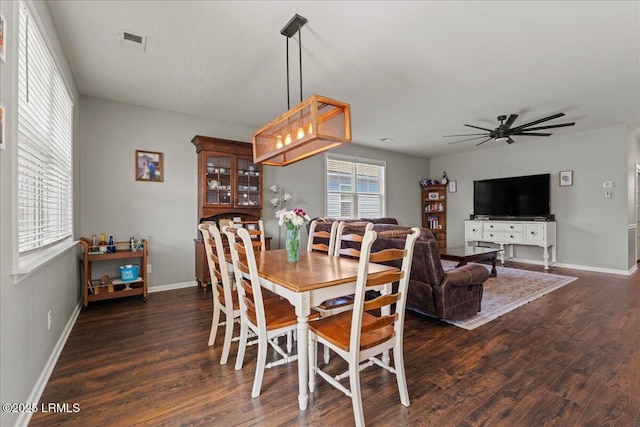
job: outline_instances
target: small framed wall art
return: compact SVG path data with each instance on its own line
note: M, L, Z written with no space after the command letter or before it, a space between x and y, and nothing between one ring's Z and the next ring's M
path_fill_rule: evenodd
M559 185L562 186L572 186L573 184L573 172L572 170L568 170L566 171L560 171L559 176Z
M0 10L0 61L2 62L6 62L6 44L5 40L6 28L6 21L4 16Z
M454 193L457 192L457 183L455 180L451 180L448 185L449 191L450 193Z
M136 150L135 155L135 174L137 181L143 181L162 182L164 177L163 158L163 153L139 150Z

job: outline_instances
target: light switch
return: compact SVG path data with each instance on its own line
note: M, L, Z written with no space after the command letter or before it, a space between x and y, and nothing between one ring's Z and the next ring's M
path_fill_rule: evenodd
M603 188L611 188L613 186L613 182L611 181L606 181L604 182L603 183Z

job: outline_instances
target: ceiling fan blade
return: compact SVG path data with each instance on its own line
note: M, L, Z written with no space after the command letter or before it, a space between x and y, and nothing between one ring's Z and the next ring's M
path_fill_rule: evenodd
M533 132L531 133L523 131L520 132L512 133L512 135L533 136L550 136L553 134L551 133L537 133Z
M489 138L485 140L480 142L481 143L476 144L476 146L478 146L494 138L492 137Z
M563 127L571 126L575 125L575 122L570 122L572 123L567 123L551 125L538 127L531 128L521 129L521 131L540 130L547 129Z
M467 134L449 135L445 135L442 137L453 137L470 136L477 136L475 135L483 136L487 136L490 134L484 133L480 134L480 133L476 134Z
M467 124L463 125L469 127L470 127L478 129L487 131L488 132L493 132L493 130L491 129L484 128L480 127Z
M447 143L450 144L454 144L462 142L466 142L467 141L479 139L487 137L487 135L483 135L483 136L476 137L463 140ZM488 138L491 139L491 137Z
M507 120L504 125L505 126L508 128L512 127L511 126L515 121L518 117L518 115L516 114L511 114Z
M564 113L560 113L528 123L519 126L511 129L514 130L522 130L523 128L531 126L540 123L557 118L561 117L565 115Z
M506 140L507 144L513 144L515 141L510 137L508 137L507 142Z

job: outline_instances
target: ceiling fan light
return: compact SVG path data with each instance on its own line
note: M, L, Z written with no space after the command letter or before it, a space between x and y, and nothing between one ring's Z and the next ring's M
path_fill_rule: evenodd
M496 140L494 141L499 142L504 142L508 141L508 137L498 137L494 139Z

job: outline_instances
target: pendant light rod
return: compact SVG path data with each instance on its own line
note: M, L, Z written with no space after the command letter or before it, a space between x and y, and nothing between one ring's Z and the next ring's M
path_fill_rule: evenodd
M286 42L286 56L287 78L287 106L289 110L290 108L289 64L289 43L288 45L289 38L293 37L297 33L299 33L299 60L300 82L300 103L303 99L302 90L302 63L301 40L301 27L309 21L296 13L281 31L281 34L287 37Z

